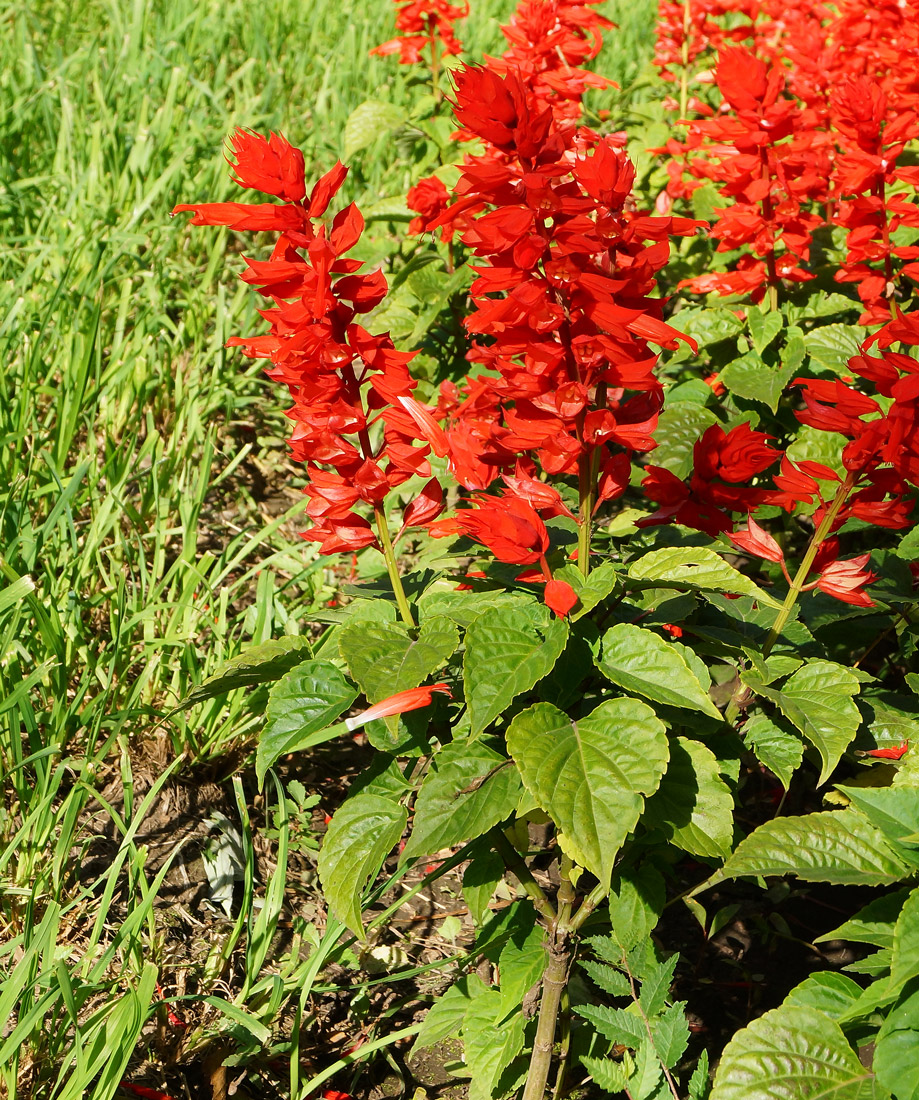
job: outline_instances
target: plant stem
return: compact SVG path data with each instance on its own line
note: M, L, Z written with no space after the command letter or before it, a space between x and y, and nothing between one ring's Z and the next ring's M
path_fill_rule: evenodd
M818 551L832 529L833 525L855 484L858 476L857 472L849 472L837 491L833 500L814 534L792 582L789 592L765 642L762 654L764 658L768 657L790 616L797 602Z
M596 493L596 478L593 474L592 453L588 452L579 458L579 486L580 510L578 540L578 565L585 580L590 575L590 552L592 525L592 515Z
M560 1053L559 1062L552 1100L565 1100L565 1088L570 1052L571 1024L570 999L566 984L561 997L559 1026L560 1034Z
M404 622L410 627L414 628L415 624L401 580L395 555L390 537L385 513L382 504L375 504L374 509L375 519L380 542L397 604Z
M509 870L514 874L540 914L550 927L555 925L558 918L555 909L533 876L523 859L500 828L496 826L489 834L496 850Z
M548 958L542 981L542 991L537 1029L528 1073L521 1100L544 1100L551 1063L557 1022L562 996L567 982L570 954L567 944L567 928L549 932Z
M687 114L688 104L689 58L689 52L690 48L689 37L691 26L691 0L683 0L683 40L681 46L680 110L680 119L684 120Z

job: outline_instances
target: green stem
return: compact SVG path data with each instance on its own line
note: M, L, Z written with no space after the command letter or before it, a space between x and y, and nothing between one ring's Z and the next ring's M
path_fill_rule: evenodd
M584 900L579 908L570 921L568 927L572 933L577 932L599 905L607 897L608 888L599 883Z
M567 982L570 954L564 934L556 935L550 932L548 948L548 960L543 976L539 1015L529 1069L521 1100L544 1100L551 1065L557 1021L563 993Z
M550 927L555 925L558 918L555 909L533 876L523 859L500 828L496 826L489 834L496 850L508 869L518 880L537 910Z
M410 627L414 627L415 623L412 614L401 580L395 555L390 537L384 509L382 504L375 504L374 509L375 518L379 538L397 604L404 622Z
M784 602L766 640L762 654L764 658L768 657L790 616L801 593L814 560L821 546L832 530L833 525L855 484L858 476L856 472L849 472L839 488L830 506L818 527L803 558Z
M579 486L580 508L578 543L578 565L585 580L590 575L590 552L592 528L592 515L596 494L596 478L593 474L593 455L589 452L581 456L579 463Z
M691 26L691 0L683 0L683 40L681 46L680 110L680 120L685 119L688 111L689 52L690 47L689 38Z

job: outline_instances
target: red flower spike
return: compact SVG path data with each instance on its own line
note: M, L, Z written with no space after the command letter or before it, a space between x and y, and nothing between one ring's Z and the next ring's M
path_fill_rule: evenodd
M234 181L240 186L276 196L287 202L298 202L305 197L304 158L300 150L292 146L280 135L271 133L267 140L259 134L238 127L229 142L237 162L232 166L235 172Z
M438 480L434 477L424 487L419 495L409 504L403 515L402 531L415 527L425 527L441 514L445 506L443 490Z
M549 537L544 524L536 511L525 500L508 493L502 498L479 498L474 501L477 507L457 513L453 520L455 528L488 548L498 560L508 563L525 565L536 563L549 547Z
M547 581L544 593L544 602L555 614L559 618L565 618L578 601L578 597L573 587L561 580L552 579Z
M784 563L784 554L780 546L775 539L756 523L751 517L748 521L748 529L738 531L728 536L735 545L758 557L777 563Z

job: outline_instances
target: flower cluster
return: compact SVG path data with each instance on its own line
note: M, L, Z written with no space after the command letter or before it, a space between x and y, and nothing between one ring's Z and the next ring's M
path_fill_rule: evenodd
M174 212L194 211L193 225L227 225L234 229L272 231L279 235L269 261L246 259L247 270L241 277L273 305L260 311L271 328L267 334L229 339L249 356L271 360L268 376L286 385L294 404L286 413L295 424L289 441L294 459L306 465L308 514L315 524L304 536L319 543L320 552L327 554L377 545L377 535L388 542L382 508L387 493L414 475L431 476L427 456L432 448L418 425L419 418L428 434L437 427L411 397L416 384L406 366L413 355L396 351L388 334L371 335L357 320L380 303L388 288L380 271L359 274L363 264L346 256L362 235L364 220L354 203L343 208L327 224L322 219L348 171L339 163L306 193L303 155L277 134L267 138L239 129L231 140L237 184L283 199L283 203L209 203L177 205ZM430 522L442 507L439 484L433 482L409 506L402 520L409 525ZM357 507L367 505L377 519L377 533Z
M377 46L369 52L373 55L384 56L398 54L400 64L417 64L427 61L433 72L437 71L440 56L460 54L462 47L455 33L455 23L469 14L468 2L462 5L452 4L445 0L393 0L397 4L396 27L401 33L394 38ZM425 51L429 51L429 57L425 58Z

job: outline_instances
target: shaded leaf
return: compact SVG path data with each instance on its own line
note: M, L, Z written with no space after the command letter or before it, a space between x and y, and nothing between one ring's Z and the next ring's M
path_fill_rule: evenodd
M671 741L670 761L658 790L648 802L646 816L648 826L663 831L674 844L690 854L723 859L730 854L733 836L733 819L734 801L730 790L721 778L717 758L708 748L696 741L681 737Z
M744 741L752 747L757 759L775 775L787 790L794 773L800 765L803 758L804 747L800 738L770 717L762 713L756 713L749 718L744 728Z
M406 116L402 108L391 103L371 99L365 101L354 108L345 123L344 130L344 145L342 158L346 163L358 152L372 144L381 135L395 129L405 122Z
M618 872L613 878L609 898L609 914L613 935L621 948L626 951L647 940L660 918L666 902L666 887L662 876L653 866L647 864L637 868ZM588 941L599 955L598 941L602 938L596 937ZM618 963L618 956L611 960Z
M190 691L180 706L185 707L226 693L240 687L271 682L279 679L311 656L311 649L308 639L297 636L285 636L248 649L219 666L214 673Z
M897 920L894 935L891 965L891 980L896 985L905 984L912 979L919 976L919 889L915 889L908 897Z

